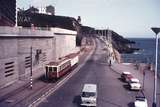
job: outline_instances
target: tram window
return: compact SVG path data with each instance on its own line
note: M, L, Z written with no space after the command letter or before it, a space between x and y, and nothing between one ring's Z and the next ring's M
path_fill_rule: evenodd
M60 70L62 70L66 68L66 67L70 65L70 62L66 62L60 66Z
M54 67L53 70L56 71L57 71L57 67Z
M49 71L52 72L52 67L49 67Z

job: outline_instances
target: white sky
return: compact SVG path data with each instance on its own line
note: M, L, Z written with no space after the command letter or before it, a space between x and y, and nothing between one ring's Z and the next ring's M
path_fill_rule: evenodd
M18 2L18 7L23 8L21 7L28 8L30 4L31 5L41 7L48 5L52 5L55 6L56 11L56 15L69 16L77 18L79 16L81 16L83 26L84 25L86 25L97 28L102 28L104 29L108 27L121 35L125 37L153 37L154 33L149 29L152 27L160 27L160 0L20 0Z

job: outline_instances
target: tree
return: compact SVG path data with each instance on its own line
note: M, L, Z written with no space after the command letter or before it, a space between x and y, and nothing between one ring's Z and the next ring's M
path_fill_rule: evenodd
M50 5L46 7L46 12L48 13L52 13L50 14L55 15L55 7L51 5Z

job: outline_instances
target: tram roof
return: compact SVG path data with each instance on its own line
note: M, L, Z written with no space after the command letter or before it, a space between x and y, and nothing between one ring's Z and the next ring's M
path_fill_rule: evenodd
M46 65L51 66L57 66L63 62L68 60L69 59L65 59L55 62L56 61L50 62Z
M47 65L48 66L57 66L63 62L67 61L72 58L76 57L79 53L72 53L68 55L67 55L60 60L56 62L56 61L49 62Z

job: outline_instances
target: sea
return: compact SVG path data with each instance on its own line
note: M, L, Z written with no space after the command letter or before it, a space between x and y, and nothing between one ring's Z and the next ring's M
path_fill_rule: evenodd
M128 63L143 63L155 65L155 60L156 40L155 38L126 38L132 41L135 41L135 44L132 44L132 47L141 49L138 51L133 52L135 53L129 54L124 54L120 55L122 56L122 61ZM158 71L160 74L160 41L159 39L158 50Z

